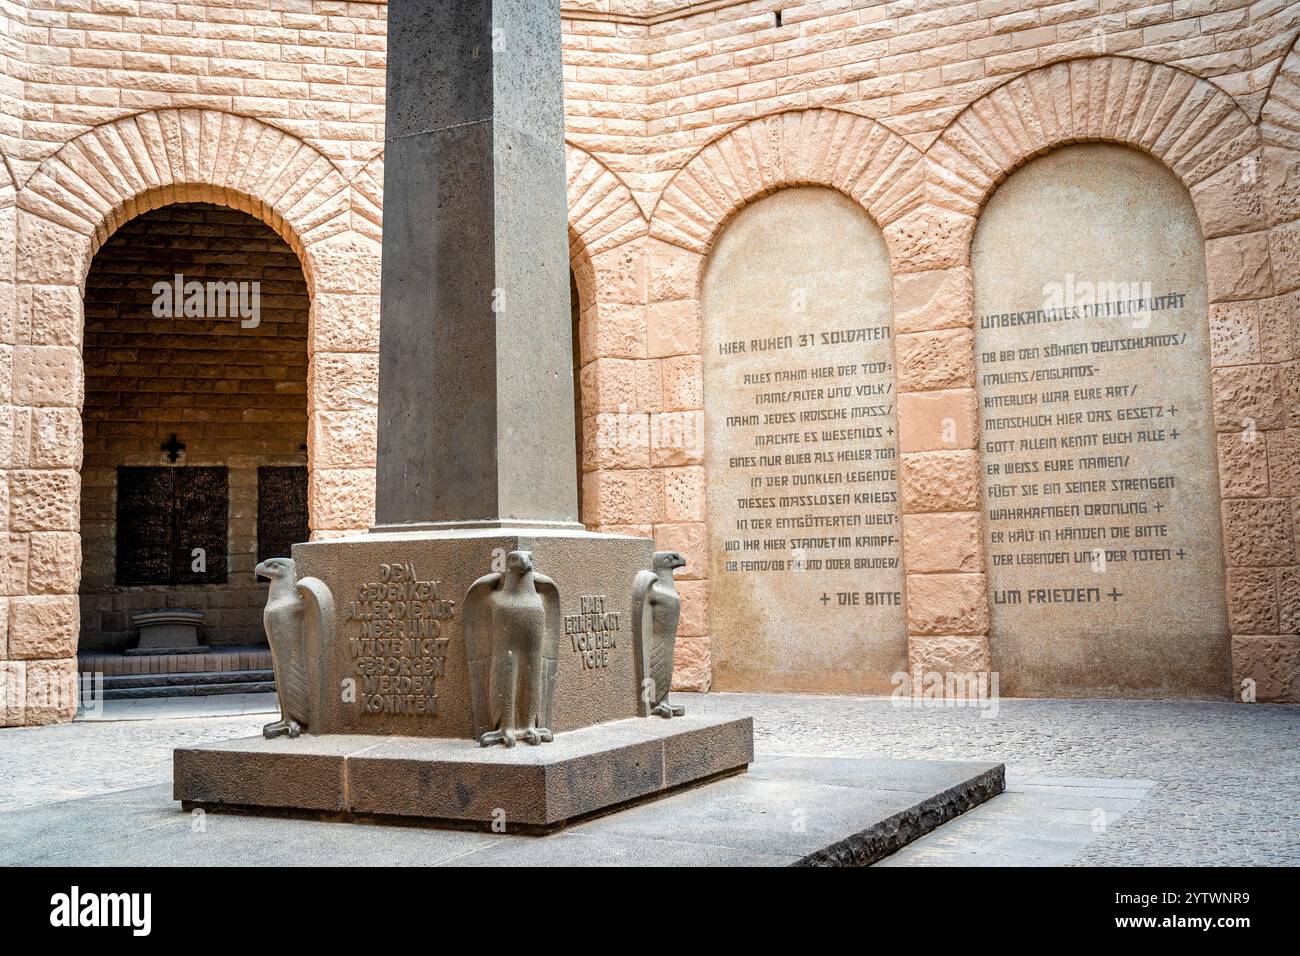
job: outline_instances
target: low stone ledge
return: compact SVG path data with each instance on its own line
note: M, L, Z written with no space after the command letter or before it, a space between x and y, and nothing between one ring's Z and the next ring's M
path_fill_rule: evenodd
M173 796L187 808L256 812L297 812L345 819L388 818L446 826L504 826L511 832L541 831L744 769L753 759L752 719L687 716L669 719L633 718L559 734L551 744L483 748L465 739L331 735L269 740L257 737L175 750Z

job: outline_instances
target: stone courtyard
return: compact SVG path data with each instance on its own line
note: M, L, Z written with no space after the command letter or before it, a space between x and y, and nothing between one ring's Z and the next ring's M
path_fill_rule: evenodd
M701 713L753 713L758 767L776 755L1006 761L1008 790L877 865L1300 865L1300 747L1300 708L1207 702L1001 700L996 718L971 708L907 708L880 698L734 694L679 694L674 699ZM600 820L548 837L507 837L379 826L363 828L320 822L207 815L207 833L191 838L192 818L169 799L172 748L254 734L268 716L181 716L238 711L230 699L208 698L169 706L171 715L144 720L79 721L58 727L7 731L0 762L0 862L7 864L165 863L194 839L204 862L428 864L439 861L471 863L475 854L521 841L554 862L583 862L564 849ZM701 862L727 862L725 831Z
M0 0L0 793L2 863L639 863L959 865L1300 864L1300 0L191 0Z

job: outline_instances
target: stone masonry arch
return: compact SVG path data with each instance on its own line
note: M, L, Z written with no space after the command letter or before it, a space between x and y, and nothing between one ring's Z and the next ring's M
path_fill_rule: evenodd
M894 225L901 258L913 265L896 278L896 307L928 329L974 329L973 296L968 254L977 216L997 185L1032 158L1074 142L1110 142L1137 148L1166 165L1190 191L1204 236L1213 350L1211 375L1218 444L1231 625L1238 678L1252 637L1243 631L1241 569L1257 564L1294 566L1294 543L1273 549L1260 543L1263 529L1276 520L1290 526L1290 509L1242 499L1242 490L1255 487L1263 457L1239 438L1248 421L1267 431L1283 427L1280 371L1262 362L1259 350L1241 347L1241 336L1255 326L1259 304L1274 294L1268 231L1260 229L1265 198L1260 132L1233 99L1213 84L1170 66L1110 55L1065 61L1017 76L978 99L957 115L926 153L927 204ZM978 429L973 350L948 354L946 361L961 368L960 386L931 392L927 415L910 414L904 425L904 499L926 488L926 510L944 514L977 513L979 494ZM929 671L987 660L987 651L972 641L961 656L924 618L912 627L935 632L926 653L913 659ZM957 422L958 448L945 443L940 436L941 422ZM982 579L986 559L981 546L976 562Z
M889 226L925 202L922 154L900 136L871 119L838 109L793 110L759 118L725 133L701 149L670 181L652 214L646 250L648 370L635 377L612 367L601 370L597 386L603 391L616 389L649 415L650 453L648 461L601 473L592 496L621 523L654 536L658 547L684 552L689 564L678 574L683 606L675 681L685 688L706 689L711 676L707 633L708 549L704 458L702 328L700 289L708 252L726 224L745 206L784 187L817 186L838 190L859 205L883 229L893 257ZM905 390L911 383L899 352L898 388Z
M318 536L365 528L373 517L374 425L369 393L375 379L377 342L368 342L363 329L353 336L353 299L372 280L377 304L378 243L348 232L349 187L333 163L298 138L253 119L212 110L180 109L135 114L84 132L46 159L15 195L17 247L13 260L15 316L11 395L5 395L14 446L6 489L10 498L10 534L28 544L23 579L7 581L8 624L42 638L7 667L24 671L10 678L24 686L20 724L66 720L72 715L78 616L82 369L82 292L93 254L119 226L140 213L175 202L210 202L245 211L274 228L297 253L312 296L309 390L312 528Z

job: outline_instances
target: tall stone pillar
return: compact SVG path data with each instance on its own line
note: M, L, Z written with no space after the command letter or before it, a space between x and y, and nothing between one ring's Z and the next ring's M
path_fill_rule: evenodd
M377 492L378 526L556 523L577 527L570 316L559 0L393 0L389 6Z

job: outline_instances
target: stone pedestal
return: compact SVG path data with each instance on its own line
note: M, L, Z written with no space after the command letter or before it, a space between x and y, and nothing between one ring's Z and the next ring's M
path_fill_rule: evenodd
M513 831L541 829L747 768L753 753L751 719L639 716L646 677L633 623L635 579L652 566L652 540L558 527L455 527L376 532L351 538L294 545L293 569L300 587L307 578L329 592L333 632L315 636L305 627L305 639L318 641L304 653L310 710L303 736L250 739L175 751L174 797L188 806L341 815L345 818L405 817L437 825L489 825L503 820ZM551 579L558 594L558 651L549 727L555 738L542 744L482 747L475 738L474 687L465 634L465 597L477 579L503 567L508 553L530 552L535 573Z
M336 630L332 645L323 649L316 698L319 707L308 732L470 738L473 734L471 687L463 629L463 603L474 580L504 567L506 554L519 550L531 552L536 572L553 580L559 593L561 624L552 731L561 732L637 715L639 681L632 639L632 588L636 573L651 566L651 540L563 529L453 529L372 533L352 538L294 545L294 563L299 579L314 577L326 583L334 599Z
M751 718L685 717L677 718L630 718L557 735L553 743L537 747L481 748L474 741L342 734L293 740L250 738L175 750L174 755L174 796L188 809L300 812L350 820L399 818L439 825L484 826L515 833L545 830L597 813L743 770L753 758Z

